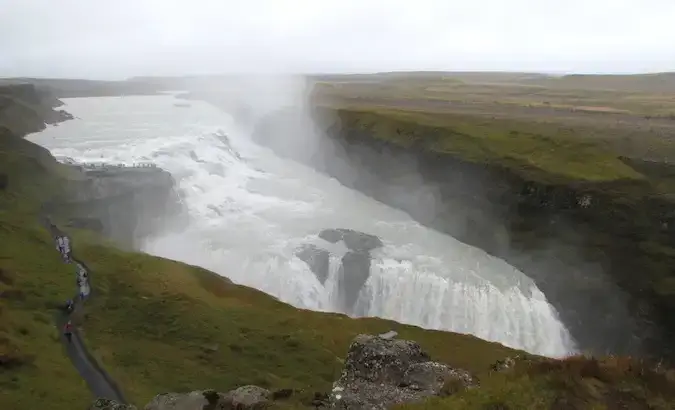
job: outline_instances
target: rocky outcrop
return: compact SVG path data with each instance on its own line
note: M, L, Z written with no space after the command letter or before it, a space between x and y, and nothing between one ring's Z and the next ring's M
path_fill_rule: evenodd
M382 241L377 236L349 229L339 228L337 229L325 229L318 233L318 237L328 242L333 243L343 242L348 251L342 256L337 278L338 298L336 309L345 313L355 313L354 308L361 290L370 276L371 258L370 251L383 245ZM328 277L330 268L330 251L313 244L305 244L296 251L296 256L306 262L319 281L324 285Z
M340 379L334 383L330 400L332 407L346 410L369 409L385 409L397 404L419 401L432 396L447 394L448 390L443 387L450 384L471 388L477 385L472 376L464 370L456 369L442 363L431 361L430 357L415 341L397 340L369 335L358 335L351 344Z
M126 404L122 404L110 399L100 398L95 400L93 404L89 407L89 410L137 410L136 406Z
M338 289L340 289L338 310L348 313L358 313L354 309L361 290L367 281L370 275L371 261L371 257L368 252L358 251L349 251L342 257L337 279L338 285Z
M150 401L144 408L144 410L255 410L267 408L273 393L260 387L250 385L241 387L226 393L220 393L213 390L195 391L188 393L164 393L157 396Z
M257 409L261 409L267 407L268 403L270 402L271 392L263 388L256 386L251 385L238 388L229 392L224 395L223 400L226 409L240 410Z
M357 252L368 252L373 249L381 247L383 245L381 240L377 236L349 229L340 228L338 229L326 229L320 232L318 236L328 242L335 243L343 241L346 247L352 251Z
M295 255L306 263L322 284L324 285L329 273L330 253L328 250L320 248L313 244L305 244L296 251Z
M73 177L69 181L66 191L58 200L51 204L51 211L64 216L70 219L70 225L89 228L101 233L126 247L136 248L139 240L148 235L170 226L168 222L181 224L182 203L175 189L175 181L170 173L160 168L147 166L86 168L79 165L71 164Z

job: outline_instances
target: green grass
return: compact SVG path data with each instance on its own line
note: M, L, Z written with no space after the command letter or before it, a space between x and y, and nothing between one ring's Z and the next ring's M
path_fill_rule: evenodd
M638 359L610 357L602 359L597 359L577 356L562 360L538 360L517 362L516 366L503 372L495 372L481 380L481 387L447 397L435 398L423 403L400 406L397 408L411 410L434 409L472 409L513 410L558 409L571 410L637 408L647 408L655 410L663 410L672 409L675 404L675 370L656 370Z
M577 181L600 182L623 180L641 180L643 176L619 159L617 155L588 139L579 138L568 130L549 127L545 129L514 121L475 118L469 116L445 115L372 107L368 109L342 109L337 112L344 130L364 130L374 137L406 147L416 144L428 150L449 154L467 161L503 166L532 180L566 182Z

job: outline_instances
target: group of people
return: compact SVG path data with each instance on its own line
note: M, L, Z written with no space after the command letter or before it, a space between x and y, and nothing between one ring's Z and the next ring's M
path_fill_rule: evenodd
M70 239L64 235L58 235L56 238L56 247L65 263L72 263L72 253L70 243ZM84 299L85 296L83 291L81 290L83 281L87 279L87 271L78 263L77 282L78 289L80 289L80 298ZM69 318L63 328L63 335L67 338L68 342L72 342L73 326L72 322ZM72 313L75 307L75 303L71 298L66 303L66 311L69 316ZM52 225L52 229L55 230L55 226Z
M66 236L58 236L56 239L56 246L62 257L65 262L68 263L71 261L71 256L70 239Z

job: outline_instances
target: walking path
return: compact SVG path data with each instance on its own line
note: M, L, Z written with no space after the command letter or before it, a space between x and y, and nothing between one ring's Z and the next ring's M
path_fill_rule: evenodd
M71 361L81 376L85 380L95 397L115 400L120 403L126 403L121 391L112 379L90 354L83 342L77 328L73 327L72 336L70 343L62 333L64 326L72 313L67 313L65 311L57 317L57 326L61 335L61 340ZM65 263L73 263L76 267L78 293L73 299L75 306L73 312L81 309L84 302L91 296L90 277L90 271L85 264L74 257L72 251L72 243L69 237L47 219L45 223L52 235Z

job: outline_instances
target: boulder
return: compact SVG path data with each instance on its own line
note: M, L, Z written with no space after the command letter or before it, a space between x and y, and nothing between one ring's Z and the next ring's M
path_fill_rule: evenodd
M468 372L453 368L446 364L431 361L429 356L415 341L385 339L377 336L359 335L351 344L340 379L334 383L330 400L332 408L347 409L385 409L397 404L413 402L435 395L450 394L443 388L446 383L458 384L467 389L476 384Z
M328 276L329 270L329 263L330 253L326 250L318 247L312 244L307 244L302 246L296 251L295 255L306 263L322 284L324 284Z
M164 393L157 396L149 403L144 408L144 410L256 410L266 408L270 402L271 392L258 386L249 385L241 387L226 393L219 393L214 390L196 391L185 393Z
M163 393L156 396L144 407L144 410L205 410L203 409L214 410L226 409L230 407L225 407L224 394L211 390L195 391L187 393Z
M89 408L89 410L137 410L136 406L126 404L122 404L110 399L98 398Z
M342 258L338 278L338 286L340 290L341 310L346 313L351 313L354 307L363 286L369 278L370 272L371 260L370 255L366 252L359 252L349 251Z
M253 385L248 385L236 389L229 392L224 395L223 401L225 405L222 409L243 410L254 410L266 408L270 402L271 393L269 390Z
M317 235L328 242L335 243L343 241L348 251L342 258L337 278L338 284L337 306L334 307L341 312L349 314L356 314L355 306L362 288L370 276L371 258L370 251L383 245L381 240L376 236L349 229L337 228L339 229L324 229ZM327 281L330 270L330 252L314 244L305 244L296 251L295 255L306 263L322 284Z
M318 236L327 241L332 243L336 243L342 240L347 248L353 251L362 252L368 252L373 249L383 246L382 241L377 236L349 229L339 228L337 229L326 229L320 232Z
M494 371L498 372L502 371L507 370L515 366L516 362L516 360L520 357L516 356L514 357L507 357L503 359L497 360L496 362L491 365L491 370Z

